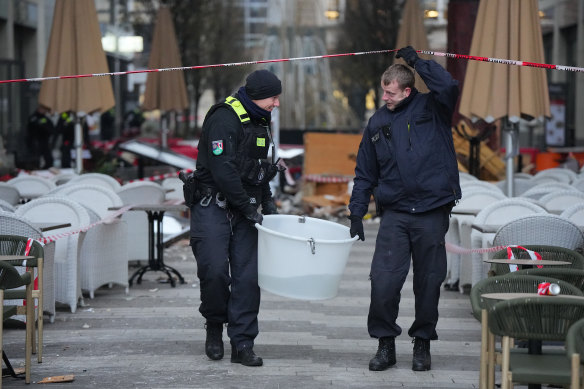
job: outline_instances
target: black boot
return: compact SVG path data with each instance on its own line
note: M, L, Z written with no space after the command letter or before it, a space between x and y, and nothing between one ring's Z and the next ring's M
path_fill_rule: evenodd
M245 366L262 366L263 362L262 358L256 355L253 350L252 346L244 346L238 351L235 346L232 345L232 349L231 360L232 363L240 363Z
M431 369L430 341L425 339L419 338L415 338L412 343L414 343L413 351L413 355L412 370L417 371L426 371Z
M223 323L207 322L205 326L206 328L206 337L205 350L206 354L210 359L215 360L219 360L223 358L224 354L224 347L222 339Z
M391 366L395 365L396 361L395 342L395 337L383 337L379 339L379 345L375 357L370 360L369 365L369 370L374 371L381 371L385 370Z

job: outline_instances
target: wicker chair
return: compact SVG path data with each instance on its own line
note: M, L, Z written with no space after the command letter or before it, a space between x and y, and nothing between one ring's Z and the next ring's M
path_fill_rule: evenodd
M576 179L578 175L574 172L569 169L563 168L548 168L550 169L545 169L538 172L534 175L534 179L539 179L543 177L551 178L555 179L560 182L570 183Z
M96 185L105 187L111 190L115 191L120 188L120 184L117 180L110 176L105 174L99 173L85 173L80 175L79 175L72 178L66 183L64 185L78 184L87 185Z
M558 214L575 204L584 204L584 192L579 191L575 189L570 189L568 190L561 190L550 193L541 197L539 200L548 211L548 212Z
M4 307L4 300L6 292L11 289L25 287L26 313L25 356L25 383L30 384L32 345L34 344L32 339L33 335L33 330L34 316L33 311L34 301L32 295L32 275L28 272L21 274L7 261L0 261L0 303L2 303L2 317L0 317L0 353L4 357L2 342L3 336L2 332L4 319L17 313L17 309L13 306ZM2 255L15 255L18 253L9 251L11 247L1 244ZM11 375L15 375L8 362L7 364L11 370ZM0 378L0 388L2 379Z
M565 261L570 262L570 265L561 265L553 266L554 269L562 268L577 269L584 270L584 256L573 250L562 247L542 245L522 245L524 248L541 254L542 259L556 261ZM498 264L492 263L489 272L489 276L509 274L510 270L509 265L503 264ZM526 251L516 247L512 248L515 259L531 259L529 255ZM507 253L506 249L495 252L492 258L497 259L507 259ZM538 263L534 260L534 266Z
M148 239L149 235L148 224L148 215L144 212L131 211L125 213L122 218L128 225L128 240L133 243L128 248L128 261L134 261L147 260L149 250ZM162 204L165 200L165 191L160 184L149 182L135 182L124 185L118 189L117 193L120 197L124 205L153 204Z
M480 211L473 222L480 225L502 225L525 215L542 214L547 214L546 210L533 203L520 198L508 198L490 204ZM462 261L461 270L461 285L470 282L471 285L486 277L488 269L482 261L487 256L479 253L472 253L470 256L470 261ZM461 227L461 239L464 247L468 247L474 249L492 247L495 233L484 233L472 228L470 224L463 223Z
M558 191L574 189L572 186L567 183L561 182L553 182L551 183L541 183L533 186L529 189L522 193L520 197L526 197L538 200L545 195L554 192Z
M4 211L15 212L15 208L16 209L13 205L6 201L0 198L0 210Z
M7 181L6 183L17 188L20 194L21 201L26 201L44 195L56 187L56 185L51 180L39 176L29 175L20 175Z
M461 226L463 222L470 225L475 218L475 215L469 215L457 213L461 211L481 209L490 204L507 198L500 190L487 190L477 187L470 187L462 189L462 197L458 204L453 209L453 213L450 218L448 231L446 235L446 240L451 243L459 246L462 244L461 233ZM456 285L459 285L460 272L461 254L456 254L447 252L448 277L446 282L449 286L449 290L457 290Z
M472 288L470 294L471 307L473 315L481 324L480 384L480 388L493 387L496 356L495 343L494 337L488 331L487 311L498 301L484 298L481 296L486 293L507 293L524 292L528 293L537 291L539 283L544 282L550 282L557 283L560 287L560 293L564 295L582 295L582 291L578 288L568 282L555 278L547 276L517 275L513 272L513 276L497 276L484 279L476 283Z
M493 240L493 246L523 245L546 245L562 247L574 250L581 250L584 246L584 233L575 223L557 215L548 214L544 215L533 215L527 216L514 220L499 228Z
M19 204L20 200L20 194L17 188L14 186L4 182L0 182L0 198L8 203L13 206Z
M36 327L32 334L32 353L36 353L38 363L42 363L43 343L43 316L38 308L44 306L44 253L43 246L37 241L33 241L28 254L35 258L24 261L20 260L10 261L10 265L17 266L17 270L22 275L28 272L32 277L36 277L38 284L38 289L33 286L32 295L33 300L37 300L38 304L34 305L33 322L33 327L36 323ZM0 235L0 254L5 255L25 255L27 244L29 238L21 236L11 235ZM24 303L26 300L26 289L23 287L18 289L12 289L5 291L4 302L8 302L7 306L13 306L17 307L16 315L21 315L26 315L26 307ZM25 316L23 317L25 322L29 319Z
M43 301L42 303L43 313L47 314L51 323L53 323L56 315L55 298L55 284L54 267L56 242L50 242L43 245L44 257L41 270L40 266L37 276L42 287ZM22 236L38 240L43 237L43 233L33 225L31 221L24 217L11 212L0 211L0 235L15 235ZM11 300L6 304L12 304ZM40 319L42 322L43 318L41 315ZM42 326L41 322L38 326Z
M584 318L583 318L572 325L569 329L566 338L566 353L571 362L571 378L572 376L571 388L580 388L581 378L582 363L584 363Z
M108 217L112 212L108 208L122 206L122 201L116 193L107 187L95 185L67 184L59 187L54 196L63 196L84 206L90 218L90 223L95 226L87 230L81 248L79 260L79 280L81 289L89 292L89 296L93 300L96 289L106 284L118 284L124 286L127 294L128 290L128 227L126 222L118 218L105 223L95 224Z
M561 296L543 298L537 297L517 298L498 302L488 312L488 325L491 332L495 335L502 337L502 389L507 389L515 382L539 384L570 385L571 381L571 375L562 374L563 371L570 371L570 364L566 354L559 354L555 352L549 352L545 346L540 354L510 353L512 339L528 339L538 341L565 341L569 328L584 316L584 298L579 299Z
M55 300L70 306L71 312L75 312L79 301L82 297L78 269L78 260L83 241L86 233L82 231L58 239L55 243ZM61 221L71 223L70 227L58 230L61 234L70 231L78 231L83 227L87 227L90 223L90 218L84 207L78 203L62 197L43 197L31 201L18 207L16 213L32 221L43 222L50 220Z
M580 289L584 294L584 270L580 269L570 268L542 267L544 268L539 268L525 269L519 270L513 273L515 275L524 275L547 276L562 280L571 284Z

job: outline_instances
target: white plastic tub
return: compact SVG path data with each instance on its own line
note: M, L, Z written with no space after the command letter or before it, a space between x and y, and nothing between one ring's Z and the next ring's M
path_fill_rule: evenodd
M331 298L337 296L339 283L348 259L350 250L357 237L351 238L349 228L340 224L310 217L289 215L266 215L263 220L262 225L256 224L258 231L258 272L259 286L266 291L285 297L307 300L315 300Z

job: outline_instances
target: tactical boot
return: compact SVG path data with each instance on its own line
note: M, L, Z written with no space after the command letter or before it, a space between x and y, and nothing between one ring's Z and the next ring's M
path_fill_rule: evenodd
M430 341L420 338L415 338L412 343L414 343L413 354L412 371L426 371L431 369Z
M207 322L205 326L206 328L206 336L205 351L207 356L212 360L219 360L223 358L224 354L224 347L222 339L223 323Z
M252 346L243 346L239 351L232 344L232 348L231 361L233 363L239 363L245 366L262 366L263 362L262 358L256 355L253 350Z
M374 371L381 371L385 370L391 366L395 365L396 361L395 341L395 337L383 337L379 338L379 342L378 349L374 358L371 359L369 363L369 370Z

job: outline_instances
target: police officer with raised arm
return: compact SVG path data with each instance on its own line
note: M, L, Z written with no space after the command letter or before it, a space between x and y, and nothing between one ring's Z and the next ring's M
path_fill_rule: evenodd
M397 322L401 292L412 261L414 270L413 285L415 297L415 318L408 332L414 343L412 366L413 371L431 370L430 341L437 339L438 305L441 285L446 275L445 235L449 225L449 214L457 199L461 197L457 162L451 131L451 119L458 95L458 82L435 61L420 59L414 49L409 46L398 50L396 58L403 57L407 64L419 74L429 89L430 93L419 93L414 86L414 74L410 68L401 64L391 65L381 77L384 105L371 117L363 135L358 152L354 183L350 204L351 236L365 240L362 218L366 213L374 187L377 202L382 208L380 225L370 271L371 297L368 319L368 331L371 337L379 339L378 351L369 363L369 369L375 371L385 370L396 363L395 338L403 332Z

